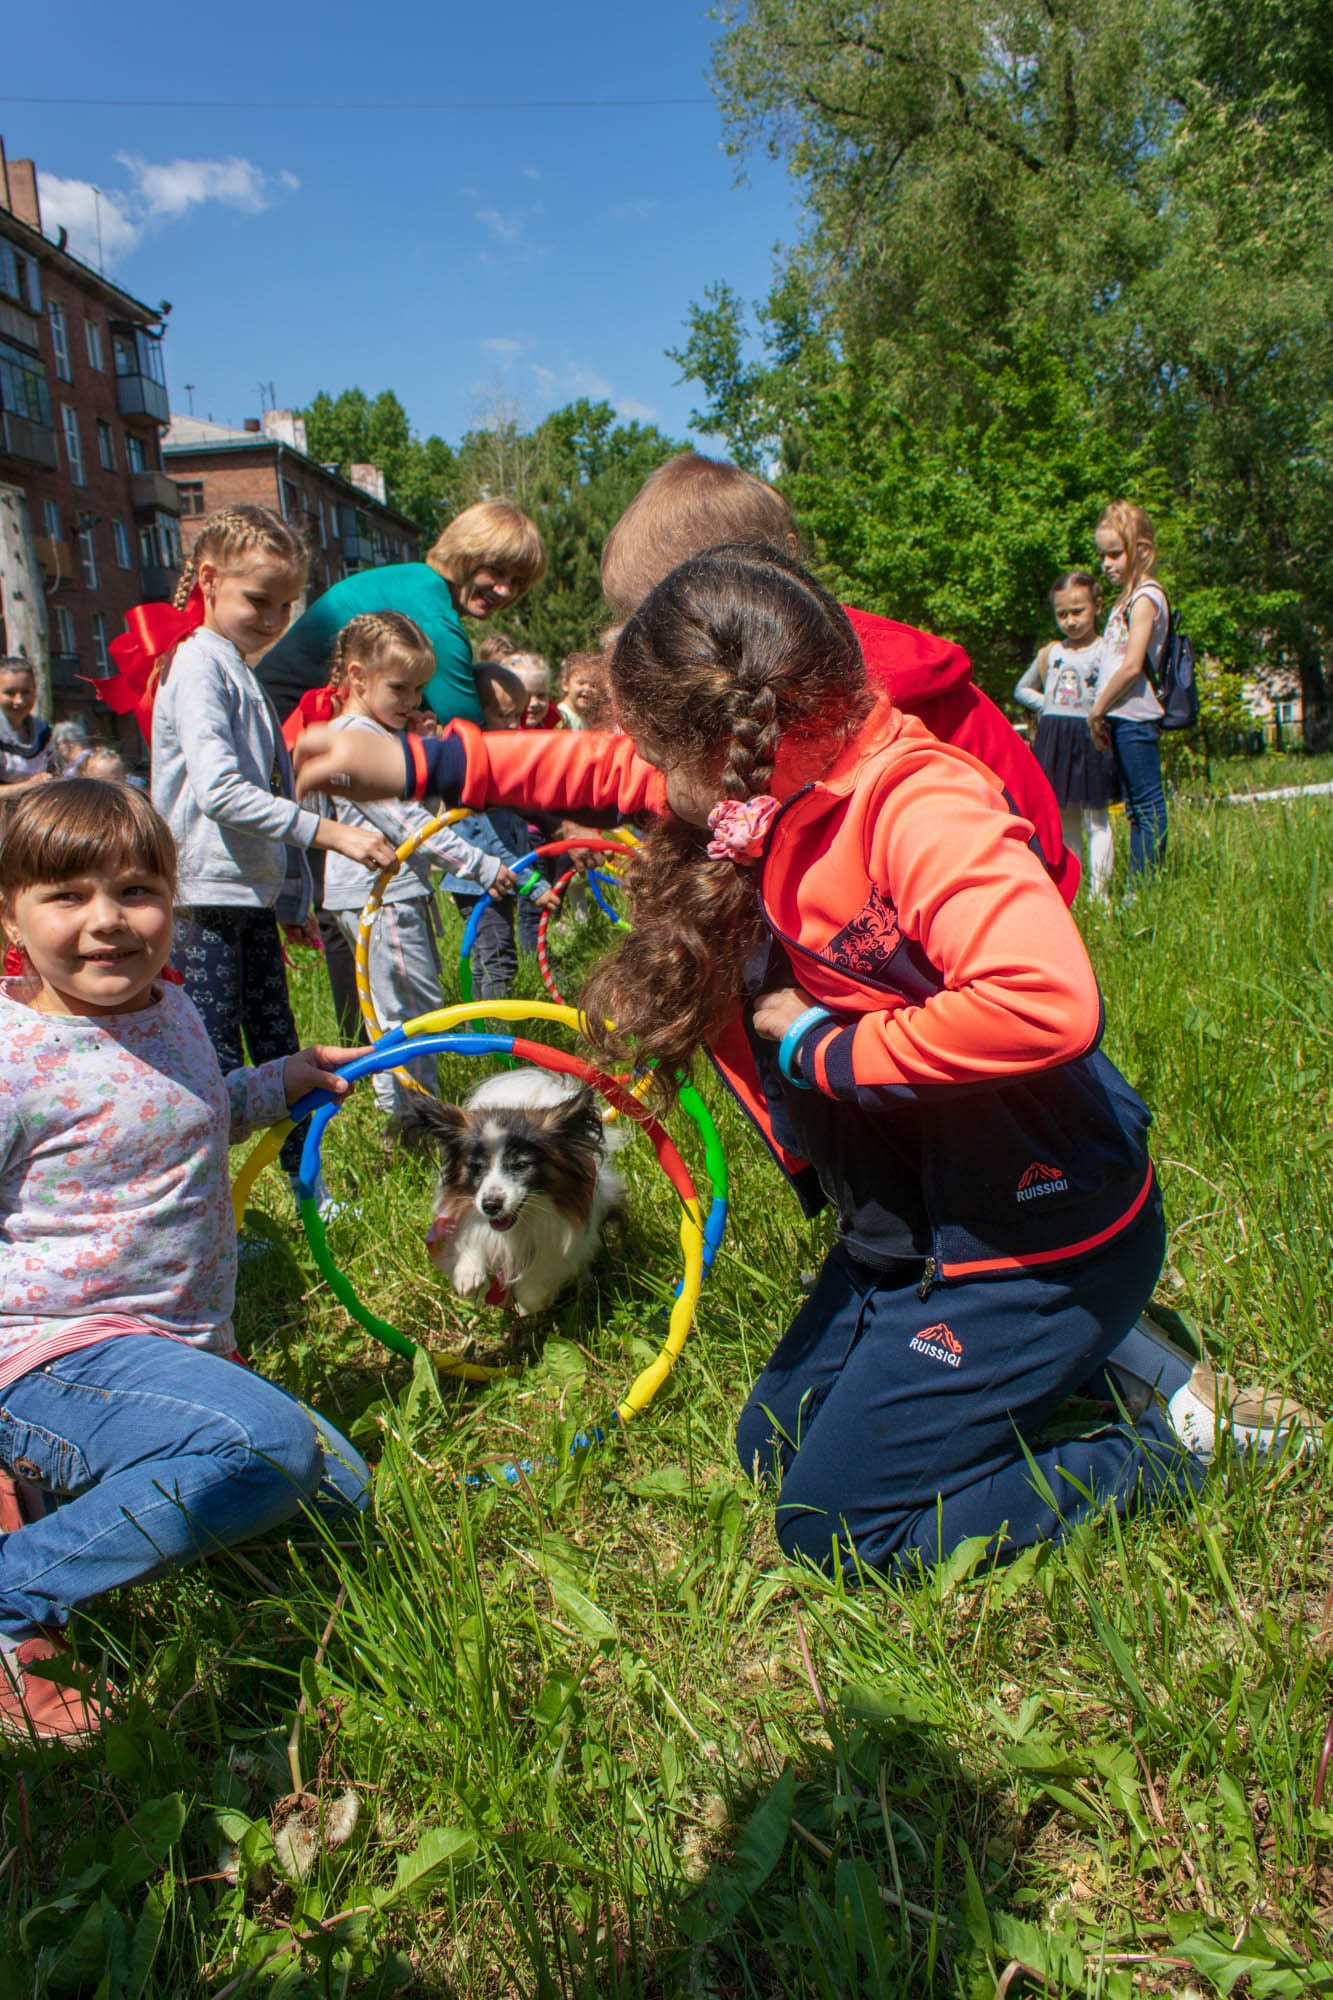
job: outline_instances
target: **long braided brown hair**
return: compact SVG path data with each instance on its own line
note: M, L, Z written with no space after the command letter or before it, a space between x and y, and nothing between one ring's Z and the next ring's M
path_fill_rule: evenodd
M825 769L871 706L859 644L843 610L798 564L766 545L725 545L686 560L654 589L625 627L610 661L617 718L651 762L708 779L717 799L744 800L769 790L780 746ZM607 1059L656 1059L667 1082L736 1008L747 962L765 935L753 869L707 855L708 832L672 814L656 823L626 869L632 931L594 967L580 996L594 1042Z
M434 668L435 656L430 641L417 623L405 614L391 611L361 613L349 621L339 632L330 657L329 685L336 706L341 708L348 696L347 675L349 663L355 658L371 676L388 670L397 660L418 668L424 665Z
M219 511L206 520L184 561L172 602L178 610L185 606L197 581L200 561L211 560L223 571L233 570L245 556L258 552L282 562L304 578L309 562L309 552L303 538L274 510L246 504Z

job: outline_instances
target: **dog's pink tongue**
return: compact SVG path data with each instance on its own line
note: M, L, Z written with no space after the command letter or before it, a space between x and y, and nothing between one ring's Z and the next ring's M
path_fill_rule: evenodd
M498 1232L508 1231L513 1225L516 1217L510 1216L506 1217L489 1218L491 1228Z

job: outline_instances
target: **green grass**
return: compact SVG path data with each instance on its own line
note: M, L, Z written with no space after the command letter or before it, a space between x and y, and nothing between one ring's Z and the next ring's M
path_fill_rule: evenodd
M713 1092L737 1192L733 1227L681 1367L641 1423L600 1451L570 1456L571 1435L607 1410L661 1337L660 1307L679 1263L672 1200L642 1141L630 1150L632 1221L587 1295L563 1304L509 1378L466 1391L382 1357L320 1290L276 1174L260 1186L276 1248L244 1271L239 1330L256 1362L352 1428L377 1465L377 1529L336 1548L308 1529L103 1604L80 1624L84 1654L106 1659L128 1702L100 1749L69 1756L0 1752L0 1996L159 1995L709 1996L1275 1994L1333 1992L1333 1800L1313 1806L1332 1694L1326 1464L1219 1465L1187 1512L1097 1527L1003 1569L969 1545L918 1590L872 1584L858 1594L777 1561L771 1505L738 1475L730 1444L734 1414L824 1243L783 1194L761 1147ZM1152 1103L1172 1236L1160 1296L1198 1322L1224 1361L1333 1409L1329 1308L1333 813L1327 801L1244 810L1177 801L1169 871L1140 901L1083 918L1108 1003L1108 1048ZM333 1241L367 1300L419 1339L491 1360L509 1355L499 1315L444 1298L428 1278L421 1242L430 1175L410 1159L385 1175L368 1091L330 1128L329 1182L356 1204ZM360 1804L356 1830L296 1884L273 1849L294 1788L312 1795L316 1821L350 1788ZM557 1461L514 1488L459 1486L458 1471L522 1454ZM317 967L297 978L303 1026L328 1035ZM1272 757L1241 779L1283 783ZM445 1080L463 1089L480 1071L460 1060Z

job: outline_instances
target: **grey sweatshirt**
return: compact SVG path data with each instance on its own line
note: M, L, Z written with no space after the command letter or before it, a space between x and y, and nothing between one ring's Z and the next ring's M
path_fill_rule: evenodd
M452 871L479 882L484 890L490 888L504 863L469 842L447 827L425 841L388 884L381 902L393 904L430 896L433 871ZM359 804L340 798L332 802L337 819L346 825L374 827L396 848L436 817L416 802L386 802L376 805ZM377 874L333 851L326 860L322 907L332 912L362 910ZM370 717L340 717L332 727L390 734Z
M298 806L291 796L290 762L269 699L235 647L221 636L201 627L178 646L153 707L151 796L175 837L179 855L178 906L274 907L290 871L284 843L307 850L319 827L318 815Z

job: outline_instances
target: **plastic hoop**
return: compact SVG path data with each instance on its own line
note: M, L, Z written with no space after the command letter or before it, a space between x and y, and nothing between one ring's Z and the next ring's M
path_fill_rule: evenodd
M420 1054L480 1055L506 1054L548 1070L577 1077L647 1132L658 1162L683 1204L680 1235L684 1268L670 1312L666 1338L657 1357L635 1379L616 1409L616 1419L623 1424L646 1408L669 1375L686 1343L706 1272L711 1268L725 1229L728 1196L725 1160L714 1121L690 1084L681 1087L680 1107L700 1131L713 1190L709 1215L704 1219L692 1175L665 1127L624 1086L574 1054L516 1036L451 1032L481 1015L508 1020L558 1019L578 1030L581 1018L572 1009L543 1002L490 1001L441 1009L390 1031L370 1050L344 1067L348 1081L394 1067L407 1044L420 1044ZM303 1117L310 1116L298 1183L301 1219L316 1267L352 1317L392 1352L411 1358L418 1344L365 1307L348 1279L332 1259L313 1193L320 1176L323 1135L344 1101L322 1091L311 1094L292 1107L292 1117L265 1135L245 1160L233 1186L233 1202L238 1222L257 1174L276 1156L286 1136ZM469 1380L487 1380L507 1371L434 1354L431 1358L442 1374Z
M541 912L538 927L536 954L540 976L549 995L559 1004L567 1004L556 982L549 960L548 931L553 912L548 908ZM611 885L615 878L600 871L589 871L588 882L594 899L613 924L624 925L626 920L610 906L598 891L598 883ZM552 885L555 893L562 901L565 893L578 871L570 868Z

